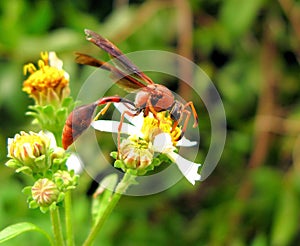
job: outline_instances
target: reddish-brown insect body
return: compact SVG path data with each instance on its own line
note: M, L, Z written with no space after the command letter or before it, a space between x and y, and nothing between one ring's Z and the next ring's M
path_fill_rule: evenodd
M66 149L80 136L82 132L90 126L97 104L96 103L92 103L92 104L85 105L78 108L71 112L66 121L65 125L63 129L62 140L62 145L64 149Z
M119 128L119 132L118 143L120 140L120 131L125 115L135 116L142 112L143 112L145 117L151 112L156 119L157 113L163 111L169 111L171 117L174 122L172 129L173 131L183 119L183 115L186 114L182 131L182 136L184 133L191 114L187 108L190 107L192 111L195 120L194 127L196 127L198 123L198 119L196 111L192 102L190 102L183 104L175 99L171 91L166 87L160 84L156 84L146 75L137 68L116 46L93 31L85 30L87 35L87 39L108 53L112 56L120 69L108 63L96 59L88 55L79 53L77 55L76 61L80 64L84 64L102 68L111 72L113 78L116 79L116 84L123 88L127 91L136 93L135 101L133 102L118 96L104 97L93 103L88 105L82 106L74 110L69 116L64 127L62 139L63 145L65 149L75 141L77 137L81 135L84 130L88 128L91 123L96 106L113 103L122 103L130 110L122 112ZM105 113L106 109L102 112Z

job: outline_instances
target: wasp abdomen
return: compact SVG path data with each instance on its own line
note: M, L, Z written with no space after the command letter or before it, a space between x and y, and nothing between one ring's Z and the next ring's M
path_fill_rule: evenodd
M86 105L77 108L73 111L70 114L67 119L63 130L62 139L62 144L64 149L67 149L77 138L79 136L89 127L93 118L94 113L97 106L97 103L94 103Z

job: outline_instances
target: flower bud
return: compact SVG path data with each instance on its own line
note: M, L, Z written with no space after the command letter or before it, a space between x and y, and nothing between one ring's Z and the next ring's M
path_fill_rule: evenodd
M13 139L8 139L8 157L12 158L16 163L16 167L21 167L26 166L30 168L34 172L44 171L47 167L48 169L47 162L45 156L48 151L50 144L50 139L42 132L37 133L31 132L28 133L21 131L19 135L17 133Z
M59 189L65 191L63 190L75 188L76 184L77 186L77 182L78 176L73 174L75 173L73 172L71 172L59 170L53 175L53 179L57 185Z
M59 195L59 191L57 185L52 181L46 178L44 178L36 181L31 189L33 199L39 206L46 207L50 206L53 202L57 202Z
M124 165L123 169L127 169L123 171L125 171L128 169L135 170L138 175L142 175L147 171L147 167L151 165L153 158L154 151L153 150L150 143L140 139L127 138L129 139L124 139L120 145L120 159L123 161Z

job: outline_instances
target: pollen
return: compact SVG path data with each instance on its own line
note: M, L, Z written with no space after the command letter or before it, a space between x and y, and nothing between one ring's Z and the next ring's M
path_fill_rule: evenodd
M160 134L161 133L166 133L170 134L172 141L174 146L176 146L177 142L180 138L181 134L181 130L179 127L175 127L175 129L173 129L173 122L168 112L158 112L155 119L152 115L150 117L150 115L144 118L144 120L143 125L141 130L144 135L144 139L148 141L152 141L156 135Z
M37 67L32 63L26 64L23 69L24 75L30 74L28 78L24 81L23 86L23 91L29 94L30 97L34 98L37 104L41 104L50 103L54 100L61 100L65 97L69 95L69 75L63 70L58 61L62 63L56 56L55 52L50 52L50 54L47 52L41 52L41 59L37 61L38 67ZM53 64L52 66L49 64Z

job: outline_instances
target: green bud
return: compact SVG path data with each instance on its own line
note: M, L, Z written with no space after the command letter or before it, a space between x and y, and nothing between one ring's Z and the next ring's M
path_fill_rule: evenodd
M123 163L122 162L122 166L121 163L115 163L125 171L128 169L132 171L138 175L144 175L148 166L151 165L153 158L154 152L151 146L151 143L147 142L143 140L139 139L128 138L128 139L123 140L121 144L120 145L120 158Z
M50 206L53 202L57 202L59 195L59 191L57 185L52 181L46 178L41 179L37 180L31 189L32 195L33 200L40 206L42 207L46 207Z
M63 191L71 188L71 189L75 188L77 184L78 176L73 174L75 173L73 172L58 170L55 174L54 172L53 179L54 181L57 185L59 189Z

